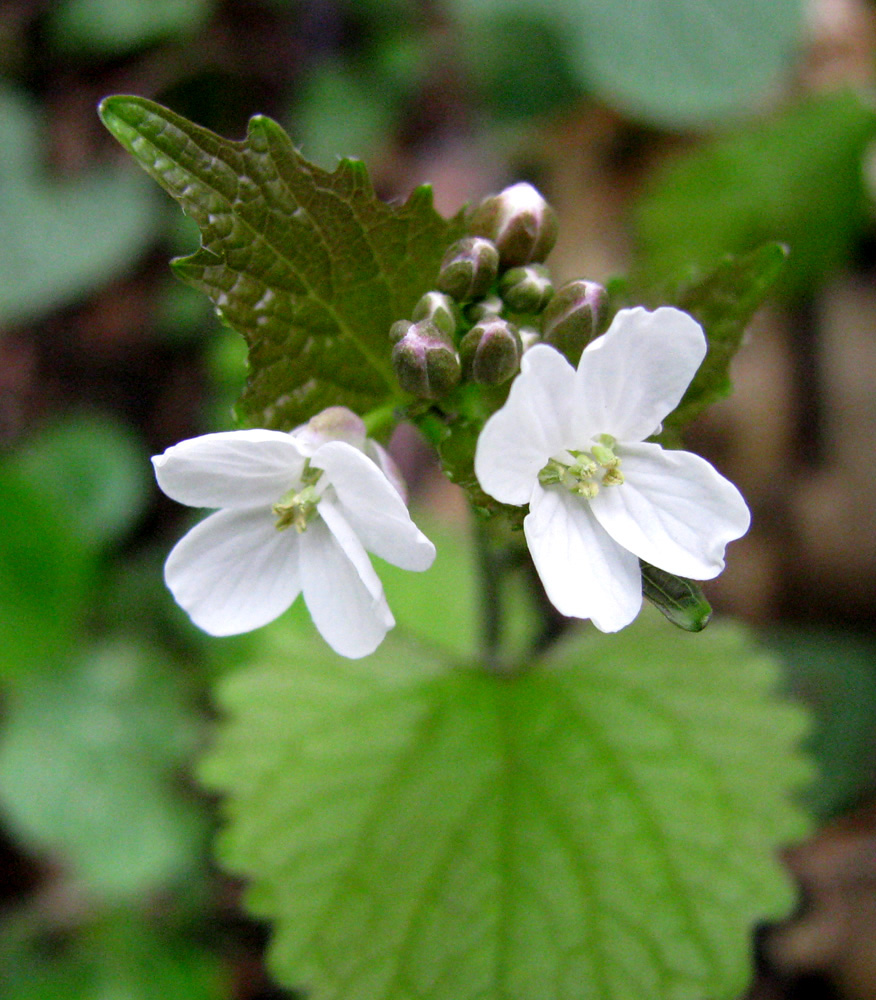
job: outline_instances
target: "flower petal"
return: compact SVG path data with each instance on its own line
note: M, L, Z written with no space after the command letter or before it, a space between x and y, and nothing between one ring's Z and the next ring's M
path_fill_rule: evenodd
M258 628L279 616L292 604L300 590L298 566L297 533L293 530L277 531L269 508L244 508L223 510L212 514L189 531L172 550L165 564L165 580L174 597L200 628L215 636L233 635Z
M253 429L210 434L182 441L152 459L159 487L173 500L195 507L241 507L262 504L270 506L299 481L305 460L296 441L289 434L271 430Z
M625 482L621 486L604 487L590 503L594 516L616 542L648 562L669 572L697 579L712 579L724 568L724 551L727 543L745 534L750 524L750 513L739 491L701 457L684 451L666 450L653 443L638 443L619 448Z
M411 519L407 508L396 489L374 462L348 443L337 441L322 445L313 455L312 466L323 469L330 484L334 489L344 517L365 549L393 564L407 570L422 571L428 569L435 557L435 547L419 530Z
M536 345L523 354L520 373L513 382L506 403L487 420L478 439L474 464L475 472L483 489L499 501L521 506L528 502L539 472L551 456L562 454L566 448L576 446L571 434L571 418L575 379L574 369L558 351L547 345Z
M386 633L395 623L384 597L382 586L363 547L337 507L326 497L319 504L320 517L311 522L301 537L301 570L304 597L313 620L326 642L339 654L351 658L358 658L373 652L382 641Z
M568 616L591 619L596 627L605 632L617 631L630 623L640 611L642 600L641 574L637 557L626 551L607 535L590 513L587 502L563 489L537 487L523 527L531 555L548 597L560 613Z
M579 448L585 448L594 435L607 432L620 441L640 441L654 433L660 423L677 405L705 357L707 346L702 329L691 316L674 308L664 307L651 312L641 308L620 310L606 333L589 344L582 354L577 371L574 423Z

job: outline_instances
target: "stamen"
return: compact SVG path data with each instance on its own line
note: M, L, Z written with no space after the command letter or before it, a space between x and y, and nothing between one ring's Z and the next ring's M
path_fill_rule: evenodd
M568 454L573 460L569 465L552 457L539 473L538 478L542 486L563 486L572 493L584 499L591 500L597 496L602 486L609 487L624 484L625 478L620 469L621 460L615 453L616 439L609 434L600 434L589 451L568 449Z
M277 503L272 506L272 511L277 518L276 525L277 530L284 530L292 525L299 534L304 532L309 522L313 520L317 513L317 507L320 496L313 485L307 485L298 492L290 491Z

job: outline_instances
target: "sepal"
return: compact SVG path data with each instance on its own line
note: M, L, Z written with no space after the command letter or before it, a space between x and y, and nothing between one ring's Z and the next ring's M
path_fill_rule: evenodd
M555 244L558 232L557 215L536 189L527 183L518 183L483 201L475 211L469 226L470 233L490 239L498 248L502 267L507 268L544 261Z
M500 294L510 309L516 312L538 314L547 306L554 294L554 287L547 269L542 265L535 264L512 268L503 274L499 284Z
M499 256L497 248L490 240L476 236L469 236L457 241L449 247L442 261L437 280L437 288L459 302L465 302L482 296L488 292L498 274Z
M522 344L517 328L498 316L484 320L477 324L463 337L459 348L463 374L466 379L485 385L498 385L508 380L518 371L522 350Z
M558 349L573 366L577 366L583 350L599 332L606 312L607 294L604 287L594 282L582 280L573 280L560 287L548 303L542 315L542 339Z
M653 604L671 623L688 632L698 632L704 629L712 618L712 608L697 583L655 567L644 561L640 561L642 576L642 595Z
M418 398L437 399L449 392L459 381L461 371L460 360L452 341L433 321L426 319L410 325L403 337L395 344L392 353L392 362L401 387Z

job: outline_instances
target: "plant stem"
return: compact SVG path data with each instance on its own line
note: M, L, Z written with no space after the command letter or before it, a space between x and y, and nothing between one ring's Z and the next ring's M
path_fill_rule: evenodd
M494 674L507 674L508 668L501 655L501 643L503 619L502 610L502 580L505 570L505 560L495 550L491 541L488 522L474 515L474 535L479 577L481 636L481 657L486 669Z

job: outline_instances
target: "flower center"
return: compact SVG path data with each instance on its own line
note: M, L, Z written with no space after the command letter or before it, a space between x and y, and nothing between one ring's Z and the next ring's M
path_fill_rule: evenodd
M624 483L624 477L619 467L621 461L615 453L616 441L611 435L601 434L588 451L569 450L568 454L572 457L573 463L568 463L552 458L538 474L539 482L544 486L561 485L574 494L588 500L593 499L598 493L601 486L615 486Z
M280 500L272 506L272 511L277 518L275 526L279 530L285 530L292 525L299 534L304 532L307 526L316 516L321 493L316 489L316 484L322 474L322 470L311 468L307 459L301 477L301 488L294 488L286 493Z

